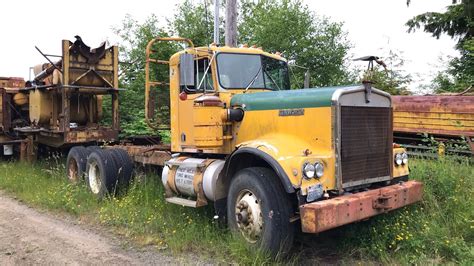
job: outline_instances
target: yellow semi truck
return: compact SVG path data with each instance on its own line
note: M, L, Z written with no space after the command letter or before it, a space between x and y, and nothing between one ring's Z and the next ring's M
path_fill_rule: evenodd
M218 217L225 217L230 228L243 236L250 244L276 254L290 249L295 231L299 225L303 232L317 233L339 226L358 221L420 201L422 196L422 183L409 180L408 158L404 149L392 144L392 104L390 95L374 88L367 82L361 85L290 90L288 62L279 54L266 53L262 49L245 47L235 48L212 45L208 47L194 47L190 40L182 38L157 38L148 43L146 63L146 118L151 127L158 129L169 127L171 131L171 144L143 145L116 145L111 150L126 150L131 158L136 162L163 166L162 181L166 191L166 201L184 206L199 207L213 203ZM93 194L105 195L117 179L114 168L123 166L107 159L105 152L98 150L88 155L86 177ZM151 90L169 87L170 124L166 125L153 117L155 102L167 100L154 98ZM188 47L167 59L155 58L158 42L184 42ZM169 80L157 80L150 74L153 64L169 65Z

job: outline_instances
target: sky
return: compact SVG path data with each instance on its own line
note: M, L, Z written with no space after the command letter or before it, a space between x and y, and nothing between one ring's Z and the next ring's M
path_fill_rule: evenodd
M47 54L60 54L62 39L74 40L74 35L80 35L85 43L92 47L96 47L103 41L107 40L111 44L118 44L119 40L111 29L120 25L125 16L129 14L139 21L143 21L152 14L156 15L164 26L167 18L172 18L177 6L182 0L169 1L117 0L91 0L71 1L49 0L36 1L18 0L4 0L2 4L2 14L0 18L0 76L11 76L29 78L29 67L45 62L44 58L36 51L35 45ZM303 0L315 14L329 17L332 21L343 22L343 27L353 45L349 54L355 58L367 55L377 55L383 58L391 50L400 54L405 61L404 70L413 76L414 81L409 88L415 91L421 84L427 84L440 66L439 57L456 56L457 52L453 48L456 42L447 36L443 36L438 40L420 30L414 33L407 33L407 29L404 25L407 20L418 14L429 11L442 12L452 0L412 0L410 6L405 5L407 0Z

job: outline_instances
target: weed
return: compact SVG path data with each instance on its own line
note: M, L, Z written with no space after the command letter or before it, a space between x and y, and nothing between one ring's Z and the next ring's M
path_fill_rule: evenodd
M361 258L372 258L387 262L417 264L449 262L466 263L474 261L474 202L471 197L474 193L474 169L468 159L461 161L448 158L439 161L429 160L412 160L411 167L411 178L422 181L424 185L424 195L421 203L384 215L376 217L366 222L351 225L341 228L342 232L345 236L344 246L346 251L352 250Z
M32 205L65 212L115 228L117 232L131 238L144 245L154 245L160 250L167 250L175 254L186 253L198 254L202 258L210 258L214 261L231 262L256 265L274 263L267 255L252 249L240 238L229 233L226 228L219 224L212 218L214 214L212 207L194 209L169 204L164 201L164 191L158 176L154 174L141 175L137 177L126 195L101 201L94 199L85 185L71 185L66 181L63 158L55 157L44 162L31 165L17 162L5 162L0 165L0 188L14 194L20 199ZM411 178L424 182L424 200L419 204L376 217L368 221L345 226L317 236L308 235L307 239L295 245L293 257L283 263L302 263L313 262L311 252L319 250L318 256L332 260L353 262L353 257L363 261L372 260L389 263L415 264L460 263L468 264L474 260L474 202L472 198L474 190L474 169L468 160L451 159L448 157L442 160L411 160Z

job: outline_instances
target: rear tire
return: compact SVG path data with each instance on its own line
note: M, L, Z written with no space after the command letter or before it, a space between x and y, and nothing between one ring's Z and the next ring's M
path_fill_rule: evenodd
M290 223L290 218L293 213L290 200L280 181L273 171L267 168L257 167L251 167L239 171L232 180L230 186L227 201L227 214L228 224L231 230L240 233L249 244L268 252L274 257L286 254L292 246L294 235L294 224Z
M130 182L132 178L133 169L134 165L132 160L126 151L121 149L113 148L109 150L111 153L114 159L117 166L117 171L118 188L121 190L126 190L130 184Z
M81 146L76 146L71 148L68 154L66 163L67 179L72 183L77 183L83 180L85 175L87 163L87 158L90 152L85 147Z
M90 153L96 150L101 150L102 148L98 146L94 145L90 146L87 146L86 148Z
M114 195L116 190L117 178L117 167L114 159L112 153L105 150L94 150L89 156L87 160L87 183L89 187L91 192L100 199L110 194Z

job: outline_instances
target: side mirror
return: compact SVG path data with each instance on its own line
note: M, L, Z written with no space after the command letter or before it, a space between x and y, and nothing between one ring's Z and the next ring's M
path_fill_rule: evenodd
M195 77L194 60L194 56L190 54L185 53L180 55L180 66L179 64L180 72L180 86L186 86L184 87L192 86L194 91L195 81Z
M309 68L305 73L304 78L304 88L310 88L310 78L311 76Z

